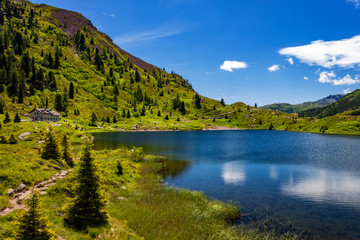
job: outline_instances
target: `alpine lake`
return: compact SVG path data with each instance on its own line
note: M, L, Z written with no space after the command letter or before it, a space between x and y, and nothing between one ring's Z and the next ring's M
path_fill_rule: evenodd
M180 131L158 132L133 132L99 133L94 134L94 149L112 149L135 146L142 147L146 153L167 156L166 169L164 169L164 184L171 186L203 192L208 197L224 201L231 201L240 204L242 216L252 216L261 211L270 211L284 221L288 221L301 228L308 229L322 239L360 239L360 137L352 136L325 135L293 132L252 130L235 130L233 131Z

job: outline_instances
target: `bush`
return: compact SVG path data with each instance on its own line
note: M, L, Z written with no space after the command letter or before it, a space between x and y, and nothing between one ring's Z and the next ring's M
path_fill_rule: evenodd
M131 152L131 156L129 157L135 161L135 162L139 162L143 160L145 156L145 154L142 147L134 147L130 150Z
M8 142L11 144L15 144L19 141L18 140L14 134L12 132L11 134Z
M116 174L119 175L117 176L123 175L123 169L121 164L122 163L118 161L117 164Z
M8 142L5 136L1 135L0 136L0 144L7 144Z

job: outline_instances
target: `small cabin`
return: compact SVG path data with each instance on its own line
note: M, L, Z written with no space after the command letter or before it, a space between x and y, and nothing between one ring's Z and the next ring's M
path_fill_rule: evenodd
M47 108L36 108L29 112L32 121L43 121L56 122L60 120L60 114L55 111L52 110Z

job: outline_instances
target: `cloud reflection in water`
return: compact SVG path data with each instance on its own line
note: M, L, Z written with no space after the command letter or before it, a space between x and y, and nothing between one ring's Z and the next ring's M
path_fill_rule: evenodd
M223 181L224 179L225 184L241 185L245 182L246 178L246 173L243 164L237 161L232 161L234 162L228 162L223 164L222 175L221 174Z
M338 172L324 169L302 168L293 173L290 169L290 173L288 182L281 185L281 192L286 195L309 200L310 201L324 202L340 204L355 207L360 207L360 176L347 172ZM292 174L303 175L300 177L292 178Z

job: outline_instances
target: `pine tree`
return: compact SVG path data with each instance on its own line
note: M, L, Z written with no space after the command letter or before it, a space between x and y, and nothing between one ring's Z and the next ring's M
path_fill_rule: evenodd
M10 137L8 142L11 144L16 144L18 141L17 137L12 133L11 132Z
M10 122L11 122L10 117L7 111L5 114L5 117L3 123L6 124Z
M197 93L195 96L195 104L197 109L201 109L201 99L199 95Z
M0 114L3 114L4 112L5 105L5 101L1 98L0 99Z
M18 103L20 104L24 102L24 83L20 83L19 85L18 96Z
M14 123L20 123L21 121L20 117L18 113L17 112L14 119Z
M74 99L74 86L72 82L70 82L69 91L69 99Z
M55 99L54 108L59 111L64 111L65 109L64 103L62 98L61 94L57 93L55 97Z
M135 73L135 80L136 82L140 82L141 80L140 74L138 70L136 68Z
M225 102L223 98L221 98L221 105L225 106Z
M93 126L97 126L97 123L98 119L96 113L92 112L91 117L90 124L88 125Z
M131 117L130 112L128 109L127 113L126 118L130 118Z
M182 115L185 115L186 113L185 106L184 102L181 102L181 104L180 111Z
M74 162L70 154L70 148L69 139L67 134L64 134L64 135L61 142L62 148L63 149L62 153L62 157L69 166L72 167L74 166Z
M52 128L50 128L48 134L47 138L45 141L41 157L44 159L52 159L57 160L60 158L60 154L59 147L57 140L53 133Z
M29 239L38 240L55 240L55 234L50 230L47 218L41 216L42 214L40 210L41 206L41 202L40 200L39 193L35 190L33 190L30 197L26 202L27 207L28 205L28 210L20 217L15 235L15 240L31 240Z
M113 118L113 123L117 123L117 120L115 114Z
M104 197L100 190L100 180L97 172L98 170L90 151L91 149L90 145L87 145L84 150L80 163L79 169L77 173L77 184L74 195L75 196L69 205L64 218L66 224L77 229L83 229L89 226L99 226L107 223L108 216L105 210L106 202Z

